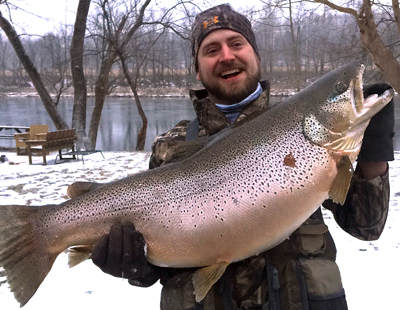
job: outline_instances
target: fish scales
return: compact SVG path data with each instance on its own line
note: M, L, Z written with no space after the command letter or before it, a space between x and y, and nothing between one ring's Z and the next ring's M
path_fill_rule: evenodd
M248 233L253 222L264 226L267 220L262 206L275 203L273 199L283 194L295 196L307 183L313 182L312 161L326 163L320 173L326 174L331 170L335 171L336 164L325 151L311 143L303 136L300 125L290 129L291 137L286 136L287 127L283 126L278 107L275 113L267 114L268 118L262 120L275 128L274 138L265 139L264 134L250 130L251 139L246 135L236 135L233 142L231 134L215 145L219 150L216 158L214 148L206 149L194 159L186 161L178 170L172 165L146 173L147 177L133 178L127 179L90 194L95 197L83 196L62 204L63 214L56 208L57 212L50 212L50 208L42 209L48 216L39 215L38 222L43 218L43 223L54 223L43 232L48 235L57 227L66 227L70 224L70 231L66 231L65 235L69 236L78 229L76 222L81 221L81 228L84 232L95 221L103 226L99 231L101 235L107 232L111 224L120 221L131 220L142 233L147 241L150 261L158 265L180 267L206 266L221 258L228 261L236 261L255 254L265 247L265 237L258 230L255 235ZM243 246L248 244L253 251L246 250L234 256L231 252L237 239L232 236L243 240ZM226 145L237 143L236 139L248 141L238 154L232 155ZM289 153L298 158L297 169L285 166L282 159ZM277 208L275 217L279 227L286 214ZM212 258L204 257L204 247L209 248L211 243L217 251L210 251ZM82 233L83 240L77 241L75 236L71 242L85 244L93 241L86 239L88 234ZM309 160L299 161L306 155L296 151L300 144L307 153ZM309 216L310 210L305 214L294 215L302 221ZM95 198L101 196L105 199L100 208ZM262 244L254 248L254 240L262 239ZM242 222L250 225L232 226L232 222ZM310 195L303 200L306 208L310 202ZM249 200L254 208L254 212L249 212L248 208ZM277 145L281 145L285 142L286 147L275 150ZM187 250L192 244L197 244L191 251ZM258 172L253 171L252 167L260 167ZM287 235L283 236L273 243L281 241ZM309 175L308 179L300 177L305 174ZM147 197L147 200L139 199L135 197ZM220 158L226 159L223 166ZM336 174L330 172L332 178ZM158 253L164 253L165 257Z
M196 272L194 280L196 299L201 300L213 282L202 284L207 277L201 273L218 270L212 274L222 274L227 264L255 255L272 247L286 238L310 216L328 196L340 171L340 161L345 155L354 160L370 117L386 104L393 94L389 93L369 100L367 105L363 106L360 83L362 68L360 64L354 63L328 74L301 92L269 110L252 121L237 128L229 128L219 134L203 149L184 161L137 174L106 185L58 205L36 207L14 206L0 206L0 264L5 270L8 282L17 300L23 305L29 300L49 271L54 260L61 251L74 246L93 246L102 235L106 234L114 223L130 221L143 234L147 244L149 261L155 265L171 267L207 267ZM32 279L28 277L20 278L21 271L33 274ZM345 142L347 134L352 138L350 142ZM15 251L15 241L19 246L20 251ZM369 110L359 116L357 111ZM343 91L337 92L338 84Z

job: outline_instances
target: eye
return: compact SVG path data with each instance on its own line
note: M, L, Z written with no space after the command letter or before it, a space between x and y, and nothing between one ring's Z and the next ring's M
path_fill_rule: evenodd
M204 55L212 55L216 53L217 53L218 50L217 47L210 47L204 50Z
M349 86L341 82L339 82L335 85L335 89L339 92L337 93L342 93L346 91L348 87Z
M234 48L239 48L244 45L242 41L241 40L237 40L233 42L232 42L231 46Z

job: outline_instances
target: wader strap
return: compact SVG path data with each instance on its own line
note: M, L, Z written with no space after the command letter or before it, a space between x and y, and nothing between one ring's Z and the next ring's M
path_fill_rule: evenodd
M197 303L196 301L194 310L203 310L204 309L203 304L204 303Z
M265 262L267 275L268 285L268 291L269 299L266 305L263 305L263 310L281 310L280 301L280 296L279 292L280 288L279 280L279 276L277 268L271 265L270 262L269 258L266 254L265 257Z
M228 265L228 267L223 275L219 280L218 293L222 294L223 298L223 300L224 310L236 310L236 304L233 299L233 283L234 271L232 267Z
M191 121L188 125L186 134L185 138L185 142L186 141L194 140L198 138L199 124L200 126L199 121L197 117Z

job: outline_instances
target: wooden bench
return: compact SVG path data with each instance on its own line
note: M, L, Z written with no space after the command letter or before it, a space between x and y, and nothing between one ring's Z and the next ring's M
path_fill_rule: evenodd
M15 139L17 155L26 155L27 153L27 146L25 142L31 140L42 140L43 138L43 134L47 133L49 129L48 125L43 125L38 124L34 125L31 125L26 133L20 133L14 134L14 139ZM25 152L21 151L24 150Z
M58 150L60 158L62 158L62 149L71 149L74 153L75 147L74 142L76 139L75 129L68 129L66 130L61 130L49 132L45 133L45 139L29 141L25 141L27 148L29 159L29 164L32 164L32 158L33 152L40 152L43 157L43 164L47 165L46 156L50 151L54 151Z

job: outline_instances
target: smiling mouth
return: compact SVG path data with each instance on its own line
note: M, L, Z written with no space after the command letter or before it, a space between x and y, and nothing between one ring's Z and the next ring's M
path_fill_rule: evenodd
M220 75L223 79L227 79L238 75L238 74L242 72L241 71L240 69L233 69L231 70L222 72Z

